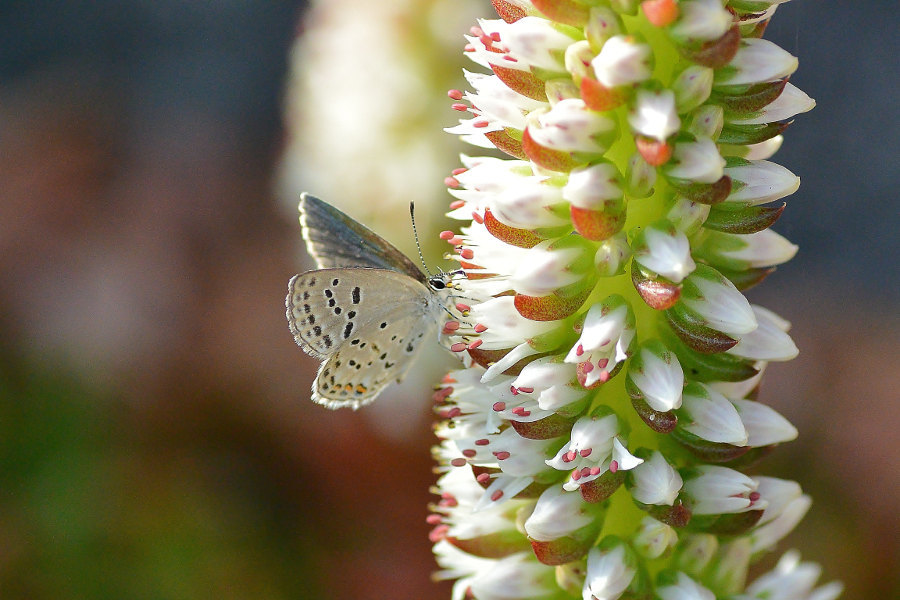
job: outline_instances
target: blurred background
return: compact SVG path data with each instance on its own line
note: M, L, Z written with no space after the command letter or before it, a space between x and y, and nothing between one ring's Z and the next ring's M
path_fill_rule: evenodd
M462 86L461 38L476 14L490 15L486 0L324 1L313 9L295 1L235 2L37 0L2 3L0 21L0 598L9 599L449 598L449 584L431 584L432 561L425 520L432 476L429 384L448 363L425 359L419 377L363 412L330 412L307 401L316 363L295 347L284 321L283 300L288 277L307 268L296 219L297 192L305 188L341 206L412 252L411 231L395 207L417 200L421 237L434 240L447 199L441 181L463 147L439 129L456 123L444 90ZM766 473L798 480L815 501L809 516L783 545L825 565L823 580L843 579L848 600L897 597L899 524L898 369L897 189L898 169L896 10L888 3L832 3L827 10L808 0L781 7L766 36L801 58L793 82L819 102L815 111L799 116L776 159L804 178L776 229L801 247L800 254L749 296L791 320L800 358L770 369L761 395L800 428L800 440L780 449L763 465ZM430 246L430 264L438 264L439 248Z

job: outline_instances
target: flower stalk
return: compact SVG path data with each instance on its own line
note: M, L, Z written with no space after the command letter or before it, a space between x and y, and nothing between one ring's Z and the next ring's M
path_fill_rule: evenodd
M790 587L791 598L825 600L839 596L838 584L814 588L818 569L787 553L775 570L748 583L748 567L792 530L810 504L796 483L743 472L777 445L798 435L788 421L755 398L767 361L787 361L797 354L784 319L748 302L743 293L792 257L797 247L769 229L785 207L771 204L796 191L800 179L769 159L779 147L789 119L812 108L815 102L786 80L798 66L795 58L761 36L779 0L492 0L499 18L480 20L467 37L465 53L481 70L465 74L472 91L450 90L453 108L466 115L450 131L494 156L467 156L446 181L454 201L449 215L462 222L458 232L442 232L465 276L456 280L456 309L463 315L442 328L464 366L448 374L435 394L439 500L429 520L441 577L455 580L453 599L582 598L586 600L625 598L769 598Z

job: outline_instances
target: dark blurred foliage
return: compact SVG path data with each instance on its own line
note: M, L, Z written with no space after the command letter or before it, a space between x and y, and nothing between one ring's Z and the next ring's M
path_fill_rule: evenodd
M312 366L294 346L284 324L282 300L287 278L302 267L295 218L273 200L271 177L280 142L279 103L289 47L303 6L293 2L5 2L0 9L0 433L0 590L4 600L78 598L448 598L449 586L429 583L432 563L424 520L431 482L427 392L407 409L417 426L402 436L378 435L364 412L331 413L306 401ZM799 481L815 500L811 513L786 543L825 565L825 579L845 579L848 600L891 597L898 590L897 377L896 257L897 123L893 87L899 78L892 40L899 27L891 3L819 3L808 1L784 5L767 34L802 60L794 82L820 103L813 112L797 118L777 159L805 179L776 229L801 246L801 253L750 297L792 320L801 358L771 368L761 395L799 426L801 439L777 451L761 470Z

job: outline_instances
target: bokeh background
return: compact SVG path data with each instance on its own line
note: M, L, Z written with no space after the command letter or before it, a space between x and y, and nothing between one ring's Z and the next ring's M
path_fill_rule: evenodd
M456 123L442 90L465 85L458 74L460 41L477 1L323 2L314 15L295 1L239 2L34 0L0 5L0 598L233 599L449 598L449 585L430 582L433 566L425 521L431 482L429 380L441 370L440 357L425 361L411 385L391 393L365 412L330 412L307 401L315 364L295 347L284 322L283 298L289 276L306 268L295 214L296 190L305 188L335 202L411 249L410 231L393 207L417 200L422 238L434 239L447 198L440 182L462 148L438 128ZM798 480L816 501L808 517L784 544L825 565L823 579L845 580L847 600L897 597L900 488L898 341L898 226L897 12L891 3L821 3L808 0L783 5L766 34L802 60L793 82L819 101L817 109L796 119L776 159L804 178L776 229L801 247L799 255L750 296L791 320L801 357L770 369L762 395L801 430L800 440L778 450L764 465L765 472ZM389 121L383 130L359 125L381 117Z

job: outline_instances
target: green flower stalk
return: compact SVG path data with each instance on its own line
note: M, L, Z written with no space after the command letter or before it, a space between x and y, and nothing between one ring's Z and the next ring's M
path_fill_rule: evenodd
M463 317L443 325L465 367L449 373L435 394L438 473L432 535L441 578L456 579L452 598L505 599L779 599L830 600L841 594L839 583L815 587L819 569L788 552L774 570L748 582L748 568L790 532L811 504L795 482L743 473L777 445L794 439L798 432L786 419L754 397L767 362L791 360L797 353L784 320L742 295L794 255L797 247L769 229L785 207L776 202L797 190L799 178L769 159L780 146L787 120L814 107L814 101L787 81L798 60L761 36L780 2L768 0L493 0L499 19L479 21L467 38L466 53L481 69L465 73L471 91L448 92L464 119L448 130L480 148L498 149L508 157L469 157L445 180L454 198L449 216L465 222L458 232L442 232L466 277L456 280L456 308Z

